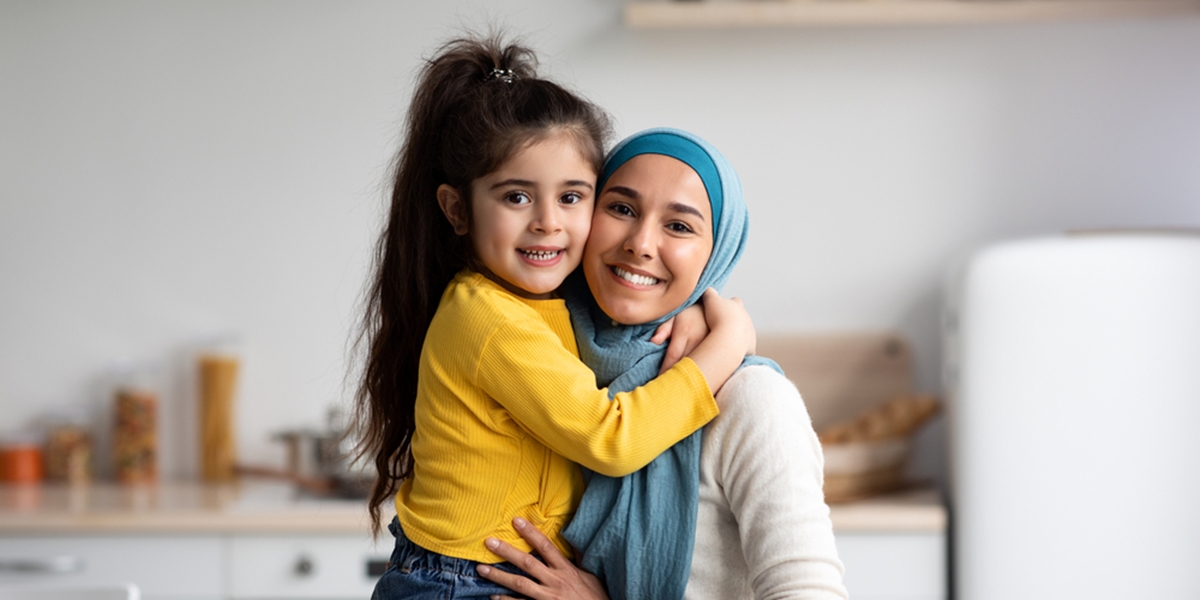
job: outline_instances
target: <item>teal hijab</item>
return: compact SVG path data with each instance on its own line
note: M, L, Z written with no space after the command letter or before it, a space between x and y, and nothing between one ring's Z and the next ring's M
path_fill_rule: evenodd
M690 571L696 526L702 429L665 451L644 468L626 477L614 478L587 472L587 487L574 518L563 533L566 539L581 552L581 567L602 579L612 600L639 599L674 600L682 598ZM643 154L658 154L673 157L690 166L702 179L713 209L714 248L695 290L684 304L659 320L639 325L617 325L598 307L582 275L577 272L568 281L563 291L570 311L581 359L595 372L598 385L608 387L610 395L635 389L657 376L666 348L649 341L658 325L699 300L706 288L721 290L744 251L748 233L748 214L735 171L722 155L703 139L682 130L659 128L637 133L618 144L608 157L599 178L598 189L626 161ZM782 372L770 359L750 356L742 364L763 364Z

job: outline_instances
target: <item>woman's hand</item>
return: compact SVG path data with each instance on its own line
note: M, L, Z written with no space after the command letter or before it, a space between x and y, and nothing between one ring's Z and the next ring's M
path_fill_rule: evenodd
M670 340L658 375L664 373L681 360L685 356L690 355L703 340L708 336L710 330L701 302L685 309L658 327L650 341L658 345Z
M607 596L600 581L594 576L578 568L558 550L548 538L524 519L518 517L513 520L514 527L520 534L543 558L545 562L498 539L489 538L484 542L488 548L533 577L532 579L484 565L476 567L480 576L535 600L607 600ZM492 596L493 600L500 598L512 598L507 596Z

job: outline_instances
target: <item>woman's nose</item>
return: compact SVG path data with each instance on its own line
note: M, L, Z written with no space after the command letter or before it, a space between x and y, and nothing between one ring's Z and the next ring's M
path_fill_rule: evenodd
M655 242L653 238L653 233L649 227L637 227L626 239L624 246L625 251L633 255L643 259L653 258L654 252Z

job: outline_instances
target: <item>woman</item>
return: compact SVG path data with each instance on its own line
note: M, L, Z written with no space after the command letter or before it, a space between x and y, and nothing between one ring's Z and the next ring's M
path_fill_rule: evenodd
M546 563L491 538L488 547L532 575L537 581L491 569L481 569L481 575L531 598L601 598L605 587L614 598L846 598L822 486L823 458L800 395L771 362L751 358L717 394L722 413L704 429L665 453L644 470L618 481L594 475L567 536L582 552L581 566L599 577L578 569L523 520L513 522ZM706 288L722 286L745 247L747 216L736 174L720 154L703 140L679 130L659 129L639 133L619 144L606 162L599 183L601 189L582 266L587 291L577 279L567 291L581 356L597 373L598 382L618 391L656 374L662 361L662 348L647 342L656 325L694 303Z

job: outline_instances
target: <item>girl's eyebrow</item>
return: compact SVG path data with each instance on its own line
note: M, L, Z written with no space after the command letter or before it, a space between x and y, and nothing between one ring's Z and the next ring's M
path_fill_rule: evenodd
M504 187L512 186L529 187L534 186L534 181L511 178L496 183L489 187L489 191Z
M525 180L512 178L495 183L489 187L489 191L498 189L504 187L512 186L527 187L533 187L537 184L530 180ZM563 182L563 187L584 187L590 190L595 188L593 184L584 180L568 180Z

